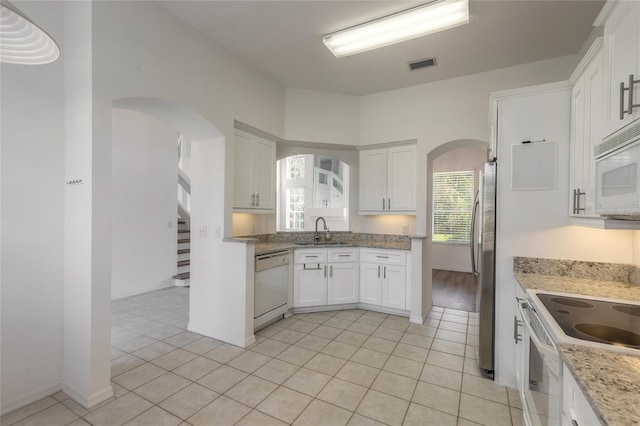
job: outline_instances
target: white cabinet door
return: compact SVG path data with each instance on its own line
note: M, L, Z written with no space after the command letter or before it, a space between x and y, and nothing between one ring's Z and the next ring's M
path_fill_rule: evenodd
M234 193L233 204L234 208L239 208L248 209L253 208L253 201L255 174L255 169L251 166L253 159L253 148L254 144L252 138L244 132L236 131L235 136L234 189Z
M387 149L376 149L374 150L368 150L360 151L359 160L360 173L359 194L359 207L360 211L382 211L386 209L387 187Z
M593 156L593 148L600 143L604 135L604 88L603 54L601 46L601 39L597 39L588 54L578 67L584 71L576 78L572 91L570 157L570 184L569 215L574 216L596 217L594 212L595 200L595 162Z
M360 302L375 305L382 305L382 265L378 264L361 262L360 267Z
M274 210L276 205L276 160L275 143L268 141L259 139L255 142L254 155L255 179L254 184L256 195L255 207L261 209Z
M234 189L233 204L234 208L267 211L275 210L276 165L275 161L276 143L236 129L235 134Z
M359 262L347 262L339 263L329 264L329 274L327 287L328 289L328 295L327 304L330 305L336 304L357 303L359 298L358 290L359 276Z
M562 390L562 425L600 425L601 423L588 400L575 380L571 372L566 365L563 365Z
M614 4L613 9L605 24L605 57L607 61L607 100L606 133L610 134L624 126L640 115L640 108L636 108L633 114L624 114L623 120L619 118L621 109L627 109L628 103L629 91L621 92L619 84L623 83L625 87L629 87L629 78L632 74L637 81L640 77L640 3L636 1L621 1ZM634 103L640 100L640 84L636 84L633 89Z
M382 306L404 310L406 306L406 269L404 266L388 265L383 265L382 268L383 281L382 290Z
M296 264L294 267L294 307L318 306L327 304L327 264Z
M388 148L387 159L387 210L396 212L401 211L406 211L410 212L416 210L416 197L417 193L416 188L417 183L416 164L417 149L416 145L408 145Z

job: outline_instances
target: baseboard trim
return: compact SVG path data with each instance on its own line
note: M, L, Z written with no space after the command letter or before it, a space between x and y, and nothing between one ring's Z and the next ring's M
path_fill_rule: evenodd
M432 270L439 270L455 272L468 273L472 273L471 269L466 267L457 267L438 265L432 265Z
M218 340L243 348L245 348L253 344L256 340L253 334L250 336L243 339L235 336L231 336L226 334L219 333L209 330L205 328L201 328L189 322L187 329L192 332L196 333Z
M111 300L113 301L133 296L153 291L167 288L175 286L175 280L171 277L167 279L154 286L142 289L140 289L129 292L113 295Z
M24 395L17 396L1 403L0 406L0 415L4 415L30 404L41 399L54 394L63 388L59 382L54 384L41 387Z
M82 406L87 409L91 409L108 400L114 396L113 389L110 385L88 396L69 383L62 383L62 389L69 397Z

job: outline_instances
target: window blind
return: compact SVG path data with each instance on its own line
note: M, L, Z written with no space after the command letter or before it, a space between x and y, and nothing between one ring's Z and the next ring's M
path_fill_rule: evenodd
M474 191L474 170L470 171L442 172L433 174L433 241L452 243L469 243L470 239L471 221Z

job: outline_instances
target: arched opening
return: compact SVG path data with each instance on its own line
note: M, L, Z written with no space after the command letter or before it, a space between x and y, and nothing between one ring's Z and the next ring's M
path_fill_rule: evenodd
M479 188L482 164L486 162L488 143L477 140L467 139L451 141L437 147L427 155L427 206L426 223L427 235L431 235L431 255L429 265L432 272L426 271L432 279L432 305L472 312L476 312L476 283L472 271L470 250L471 238L471 220L474 198Z
M226 178L227 150L225 138L215 125L194 111L170 101L147 97L114 100L112 104L112 204L113 208L112 231L112 357L141 350L153 343L175 339L174 346L182 346L190 339L197 343L203 337L187 330L198 329L200 335L211 322L205 314L225 302L220 300L222 292L217 288L224 268L233 262L224 247L223 237L231 234L231 207L228 182ZM195 235L190 239L188 230L181 235L184 225L179 222L179 186L187 184L191 199L188 221ZM173 277L182 265L189 265L191 289L178 288ZM189 239L188 250L181 241ZM184 253L190 254L185 264Z

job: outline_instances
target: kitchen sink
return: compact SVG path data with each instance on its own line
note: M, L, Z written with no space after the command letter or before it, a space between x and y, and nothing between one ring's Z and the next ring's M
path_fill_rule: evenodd
M611 345L621 348L640 350L640 305L636 303L625 303L621 301L595 299L537 292L536 296L548 313L566 336L576 339L607 345Z

